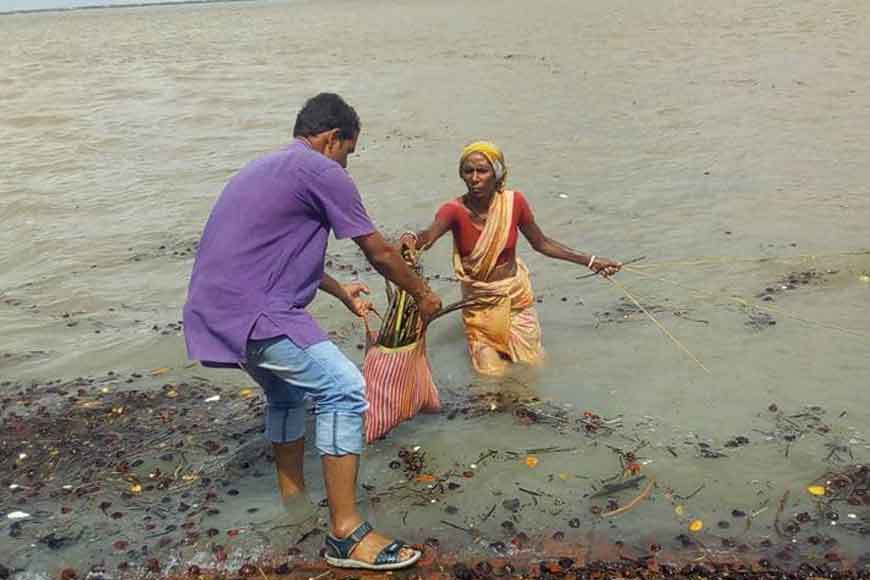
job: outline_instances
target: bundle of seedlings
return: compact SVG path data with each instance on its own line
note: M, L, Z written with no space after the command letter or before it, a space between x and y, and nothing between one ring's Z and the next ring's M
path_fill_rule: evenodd
M391 285L389 281L385 280L385 283L388 305L375 343L387 348L396 348L412 345L418 341L421 327L417 304L405 290ZM402 257L409 266L418 276L422 276L422 269L412 251L406 247L402 251Z
M363 369L369 406L366 418L366 437L369 442L382 438L399 423L410 419L420 412L438 412L442 408L425 347L425 331L416 302L407 292L386 282L388 304L378 332L373 332L366 322L367 334L367 346ZM431 320L469 305L480 303L481 299L460 301L442 308ZM423 273L416 254L407 248L403 248L402 255L406 262L419 276Z

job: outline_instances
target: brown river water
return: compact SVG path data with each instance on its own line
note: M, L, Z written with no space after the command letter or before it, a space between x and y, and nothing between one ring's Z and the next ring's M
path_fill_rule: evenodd
M752 554L784 562L858 559L867 552L870 510L856 490L849 504L826 474L864 463L870 455L870 314L870 190L870 3L854 0L494 2L346 0L296 0L0 15L0 328L0 462L0 563L23 578L40 578L64 568L142 566L159 559L163 571L194 564L232 567L265 555L315 554L322 542L324 491L316 456L310 455L309 505L281 506L260 428L258 392L241 372L207 370L186 360L179 320L198 235L224 183L246 160L288 142L296 112L306 97L323 90L339 92L361 113L364 134L350 168L373 218L389 233L427 225L441 203L463 191L455 167L462 145L483 137L504 146L512 186L525 192L544 231L564 244L622 260L646 256L611 284L520 248L532 271L548 355L546 365L496 381L474 378L457 315L430 328L429 352L446 411L407 423L367 449L360 474L364 511L379 527L469 557L547 549L542 540L561 532L571 542L615 542L642 553L652 541L688 558ZM311 308L356 362L362 360L362 328L338 303L320 297ZM330 245L335 277L367 281L383 305L382 286L350 243ZM426 256L425 267L445 301L457 300L446 239ZM634 452L645 480L634 488L591 499L591 494L620 473L627 452ZM649 498L613 519L594 513L628 503L653 479ZM403 471L398 453L419 446L426 459L418 471ZM624 287L693 355L685 352L626 298ZM588 429L589 412L615 422ZM820 500L806 489L819 481L829 488Z

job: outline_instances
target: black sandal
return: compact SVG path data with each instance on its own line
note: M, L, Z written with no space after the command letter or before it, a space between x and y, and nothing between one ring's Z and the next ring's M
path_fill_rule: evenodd
M374 563L370 563L354 559L350 556L359 543L374 529L369 522L365 521L345 538L340 539L328 534L325 541L326 547L325 558L330 565L343 568L357 568L371 570L396 570L411 566L417 562L422 555L420 551L414 549L414 555L406 560L399 560L401 549L407 546L402 540L395 540L383 548L377 556Z

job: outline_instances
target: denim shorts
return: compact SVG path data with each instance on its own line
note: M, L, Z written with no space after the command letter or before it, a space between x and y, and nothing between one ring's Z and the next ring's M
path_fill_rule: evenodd
M364 380L358 368L330 341L320 342L303 349L284 336L261 340L248 340L245 369L263 389L266 397L266 438L275 443L285 443L303 438L305 429L306 399L313 400L316 428L315 445L321 455L362 454L364 414L368 406L365 396Z

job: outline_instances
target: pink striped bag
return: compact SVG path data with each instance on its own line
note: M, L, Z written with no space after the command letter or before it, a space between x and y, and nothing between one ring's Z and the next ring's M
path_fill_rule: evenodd
M441 404L426 352L425 335L412 344L395 348L389 348L376 344L372 332L367 332L367 349L363 366L363 371L369 408L366 415L366 437L368 442L382 438L397 425L414 417L420 412L440 412Z

